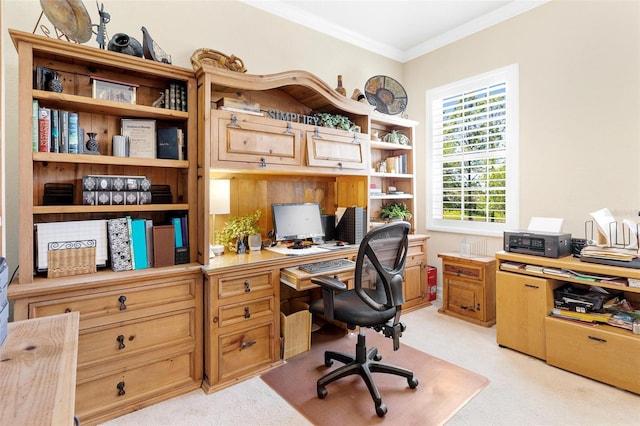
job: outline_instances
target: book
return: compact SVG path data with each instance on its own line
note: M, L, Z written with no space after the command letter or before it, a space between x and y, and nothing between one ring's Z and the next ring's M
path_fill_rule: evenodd
M55 109L51 109L51 143L50 152L58 153L60 152L59 139L59 110Z
M132 238L132 247L133 257L135 260L135 265L134 269L145 269L149 267L147 255L146 227L146 223L145 219L136 218L131 220Z
M49 152L51 143L51 111L49 108L41 107L40 106L38 116L38 152Z
M59 113L59 130L60 148L59 152L64 153L69 153L68 140L68 122L69 112L62 110Z
M172 222L174 227L174 236L175 242L174 247L179 248L183 247L182 232L182 223L180 218L172 218Z
M112 270L117 271L130 270L132 269L131 258L131 249L129 239L129 233L126 218L108 219L107 222L107 226L111 266Z
M179 160L179 129L176 127L167 127L157 129L157 158L162 159L166 159Z
M187 158L186 153L186 148L184 140L184 133L182 129L178 129L178 160L184 160Z
M132 219L130 216L126 216L126 221L128 234L130 251L131 263L132 269L136 270L136 263L135 254L133 250L133 236Z
M153 225L153 232L154 262L155 267L173 266L175 263L174 225Z
M33 99L32 104L32 149L34 153L39 151L38 145L39 147L39 124L38 120L39 114L39 102L37 99Z
M147 258L149 267L155 266L154 260L153 239L153 219L146 219L145 222L146 244L147 246Z
M71 153L81 153L80 147L83 145L81 141L80 136L78 117L78 113L74 112L68 112L68 152Z
M121 134L127 138L129 149L129 157L156 159L156 121L151 119L121 119Z

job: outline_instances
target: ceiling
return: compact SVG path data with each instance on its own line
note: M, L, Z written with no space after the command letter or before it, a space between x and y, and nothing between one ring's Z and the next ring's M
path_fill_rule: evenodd
M405 62L543 4L550 0L287 0L240 0L247 4L379 54L400 62Z

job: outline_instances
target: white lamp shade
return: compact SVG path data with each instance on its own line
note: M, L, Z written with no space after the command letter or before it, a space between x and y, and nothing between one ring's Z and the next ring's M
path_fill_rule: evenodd
M209 214L230 214L230 180L226 179L212 179L210 182L210 192L209 197L210 201L209 210Z

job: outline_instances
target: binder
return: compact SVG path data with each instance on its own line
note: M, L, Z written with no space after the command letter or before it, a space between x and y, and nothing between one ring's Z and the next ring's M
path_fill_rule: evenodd
M183 246L182 227L182 223L180 218L172 218L172 222L174 227L175 247L178 248L184 247Z
M108 219L107 224L108 236L112 270L117 271L132 270L131 253L128 227L126 218Z
M171 266L175 264L175 246L174 225L158 225L153 227L154 264L155 267Z
M134 219L131 221L132 229L132 238L133 244L132 246L133 256L135 260L135 264L134 269L144 269L149 267L147 252L146 233L146 223L145 219Z

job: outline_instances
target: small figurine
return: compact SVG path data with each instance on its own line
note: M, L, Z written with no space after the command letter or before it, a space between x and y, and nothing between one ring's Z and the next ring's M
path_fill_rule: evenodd
M171 64L171 56L162 50L159 46L153 39L150 35L147 29L143 26L141 29L143 33L143 53L145 58L155 60L153 61L168 63L166 64Z
M104 4L98 5L97 0L96 0L96 4L98 8L98 12L100 17L100 23L98 26L96 41L97 41L100 49L105 49L107 39L106 24L110 22L110 14L104 11Z
M154 107L159 108L163 108L165 105L165 96L164 92L160 92L160 96L153 102L151 106Z

